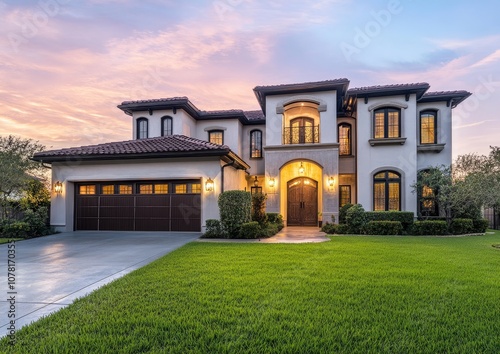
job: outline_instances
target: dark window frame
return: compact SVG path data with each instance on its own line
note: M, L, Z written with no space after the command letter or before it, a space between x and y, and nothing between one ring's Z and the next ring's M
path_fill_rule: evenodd
M161 136L169 136L173 135L173 118L169 116L163 116L161 120ZM170 128L170 132L169 134L165 134L165 123L168 122L169 122Z
M263 157L262 145L263 145L262 139L263 137L262 130L258 129L253 129L255 130L250 131L250 158L253 159L262 159ZM254 144L254 137L256 134L260 134L260 138L258 142L259 147L255 146L257 145L256 141ZM254 152L255 152L257 151L259 152L259 156L254 156Z
M339 185L339 205L340 209L343 205L348 204L350 204L352 201L351 195L352 197L351 191L352 193L351 185ZM343 204L343 199L344 199L342 194L343 188L346 188L347 186L348 194L348 200L344 203Z
M437 111L435 110L425 110L420 112L419 117L419 133L420 137L419 142L422 145L428 145L437 144L437 137L438 133L437 126ZM433 118L434 130L434 141L430 143L428 142L422 142L422 135L423 137L422 130L422 120L424 115L432 115L434 119Z
M401 138L401 108L392 107L382 107L374 110L373 115L373 139L387 139L389 138L394 139ZM389 137L389 112L398 112L398 135L394 137L394 136ZM383 137L377 137L376 114L383 112L384 116Z
M337 135L339 146L339 156L351 156L353 155L352 146L353 146L352 141L352 125L348 123L342 123L338 124ZM347 136L348 141L348 145L349 153L345 154L341 154L341 150L340 131L342 127L346 127L349 128L348 137Z
M216 129L208 131L208 141L212 143L220 145L224 145L224 131L220 129ZM221 143L216 143L211 141L211 135L216 133L220 133L221 135Z
M136 138L139 139L147 139L149 136L149 121L147 118L143 117L139 118L138 118L136 122ZM146 125L145 133L147 135L142 137L143 129L141 129L141 123L145 123Z
M384 171L379 171L374 174L372 179L373 189L373 210L376 211L376 184L384 184L384 193L385 191L384 200L384 211L390 211L389 207L390 203L389 187L390 183L398 182L399 184L398 193L399 191L398 200L398 207L397 211L401 211L402 202L401 198L402 192L402 180L401 173L393 170L382 170ZM397 174L398 178L393 178L389 177L389 173ZM384 173L384 178L376 178L377 174L378 175L382 173Z

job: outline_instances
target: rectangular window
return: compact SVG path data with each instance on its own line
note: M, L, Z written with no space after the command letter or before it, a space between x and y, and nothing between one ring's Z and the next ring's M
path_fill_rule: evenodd
M350 125L345 124L341 124L339 127L338 131L339 141L339 155L351 155L351 130Z
M96 186L94 185L80 185L79 188L79 194L84 195L92 195L96 194Z
M399 182L395 183L390 182L389 184L388 182L389 190L389 194L388 198L389 206L388 210L391 211L399 211L400 209L400 204L399 206L400 198L400 186Z
M209 134L209 142L214 144L223 145L223 131L211 131L207 134Z
M102 188L102 194L108 195L110 194L114 194L114 185L103 185Z
M395 138L399 137L399 112L392 111L388 111L388 138Z
M194 194L201 194L201 184L197 183L193 183L190 185L191 189L190 192Z
M168 192L168 184L155 184L154 187L154 193L157 194L167 194Z
M119 185L119 194L132 194L132 185Z
M176 184L175 187L175 193L178 194L183 194L187 193L187 185L185 184Z
M394 108L384 108L374 111L374 139L399 138L401 135L401 110Z
M340 207L344 206L344 205L352 203L351 202L351 186L349 185L340 185L340 193L339 197Z
M375 183L374 186L374 211L385 211L385 183Z
M420 144L437 144L436 127L436 112L422 112L420 118Z
M142 194L152 194L153 192L153 186L150 184L144 184L139 186L139 193Z
M261 158L262 156L262 132L259 130L254 130L256 131L252 131L250 136L251 142L251 150L250 154L251 158Z
M374 138L384 138L385 133L384 132L384 113L383 111L381 112L376 112L375 115L375 129Z

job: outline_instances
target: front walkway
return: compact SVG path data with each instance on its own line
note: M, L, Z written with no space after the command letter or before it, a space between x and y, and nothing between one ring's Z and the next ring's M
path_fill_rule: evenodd
M198 239L199 242L225 242L248 243L314 243L330 241L330 238L326 237L326 233L320 231L319 227L302 227L290 226L282 229L279 233L272 237L259 239Z

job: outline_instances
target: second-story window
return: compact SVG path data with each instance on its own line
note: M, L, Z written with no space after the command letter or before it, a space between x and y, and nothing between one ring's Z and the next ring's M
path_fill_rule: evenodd
M161 123L162 121L162 136L169 136L173 134L172 123L172 118L170 117L163 117Z
M208 141L215 144L222 145L224 144L223 139L223 131L219 130L213 130L208 132Z
M397 138L401 137L401 110L396 108L386 107L388 108L384 108L378 109L374 111L374 139L393 138Z
M436 127L437 119L437 115L435 111L424 111L420 113L420 144L437 144L437 132Z
M258 130L254 130L250 132L250 157L253 158L261 158L262 156L262 131Z
M296 144L319 143L319 126L314 126L314 119L306 117L293 118L295 119L290 120L290 127L285 128L285 144Z
M339 155L343 156L347 156L352 155L351 132L351 125L346 123L343 123L338 126L338 131L339 151Z
M146 118L140 118L138 119L137 120L137 139L144 139L148 138L148 119Z

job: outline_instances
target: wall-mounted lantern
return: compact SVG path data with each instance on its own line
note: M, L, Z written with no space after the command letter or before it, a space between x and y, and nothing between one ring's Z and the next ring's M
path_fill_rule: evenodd
M274 178L270 178L268 184L269 182L269 187L272 188L274 188L275 184L275 180Z
M63 185L62 182L58 181L57 180L54 184L54 192L57 194L62 194Z
M210 178L209 177L205 183L205 190L208 192L212 192L214 189L214 181Z
M334 177L330 176L328 179L328 185L330 189L333 189L335 180L334 181Z
M256 174L254 181L253 182L254 187L258 187L258 178Z
M304 169L303 164L301 161L300 165L299 170L298 169L299 174L303 175L305 172L305 167Z

